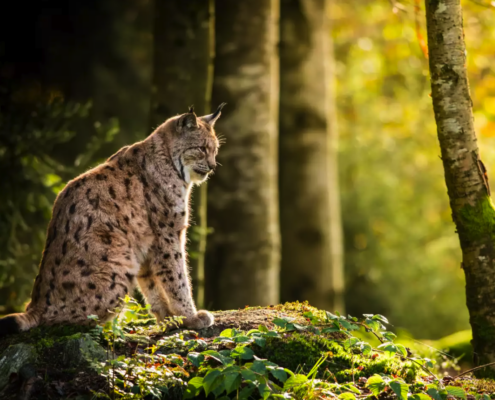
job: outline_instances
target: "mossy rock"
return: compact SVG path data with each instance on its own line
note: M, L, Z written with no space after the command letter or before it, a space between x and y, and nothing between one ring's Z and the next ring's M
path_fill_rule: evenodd
M0 356L0 391L6 386L9 381L9 377L14 373L18 373L22 367L28 364L34 364L37 360L38 356L34 346L28 344L20 343L8 347Z
M88 384L100 389L105 383L105 379L98 376L93 367L96 362L106 361L107 353L88 333L80 332L74 333L75 329L66 326L55 328L41 328L28 332L6 338L6 342L24 340L26 343L14 343L5 348L5 342L1 342L4 349L0 354L0 399L16 398L24 386L32 386L31 383L27 383L32 376L37 383L37 388L43 392L33 394L30 398L59 398L60 393L67 391L80 391L80 386L88 388ZM62 382L67 389L61 389L50 385L51 381ZM28 377L24 372L27 367L31 372Z
M44 347L40 352L40 357L43 362L49 362L52 367L63 369L72 369L86 367L96 361L104 361L106 358L106 352L99 344L95 342L89 334L85 333L77 333L71 336L63 337Z
M285 334L283 338L268 338L266 344L263 348L255 345L253 349L258 357L265 358L281 366L296 372L308 373L321 357L328 357L319 369L319 377L334 377L339 382L346 382L350 380L382 373L398 375L409 382L413 381L420 372L419 366L412 362L405 360L399 360L395 357L391 358L382 354L375 353L364 356L345 349L342 341L338 341L331 337L309 333L300 333L294 332Z

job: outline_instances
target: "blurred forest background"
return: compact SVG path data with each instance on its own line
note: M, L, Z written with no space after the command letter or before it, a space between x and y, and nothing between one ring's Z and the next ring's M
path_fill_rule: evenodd
M280 31L272 9L277 2L256 0L250 7L227 1L155 2L151 0L19 1L10 4L0 19L0 314L20 310L28 299L37 270L54 199L69 179L103 161L123 145L144 139L163 119L187 111L186 106L194 103L200 115L224 101L228 102L216 131L226 139L218 159L223 165L203 190L196 190L193 207L195 211L190 246L196 297L204 306L216 309L272 302L256 292L276 291L279 300L308 300L316 306L344 309L352 315L380 313L418 339L437 338L469 328L459 244L451 218L431 103L423 3L415 0L328 0L325 13L298 4L312 2L281 0ZM463 2L469 76L481 153L489 171L495 169L495 109L495 7L474 0ZM258 53L269 79L249 79L257 74L246 67ZM334 285L326 299L310 299L316 282ZM323 224L320 233L293 225L295 221L313 218ZM342 301L338 293L342 258L345 287ZM247 168L263 175L267 183L250 179ZM235 196L250 185L249 199ZM253 215L263 216L268 222L251 221ZM258 284L268 277L271 288ZM206 258L202 256L206 231ZM338 164L338 179L331 178ZM281 258L279 252L278 231L281 236ZM243 132L252 123L254 131ZM236 292L244 292L235 303Z

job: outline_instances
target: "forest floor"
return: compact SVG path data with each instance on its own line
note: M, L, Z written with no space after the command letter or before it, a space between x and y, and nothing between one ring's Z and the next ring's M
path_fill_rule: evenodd
M83 400L96 398L119 399L180 399L184 398L253 399L261 398L312 399L338 398L344 400L371 398L405 400L409 397L419 400L445 400L449 399L484 400L495 397L495 381L464 376L457 378L445 375L440 362L422 357L395 341L395 334L386 330L387 319L379 315L368 315L360 319L331 314L312 307L305 303L290 303L268 307L248 307L244 309L215 312L215 326L198 331L177 329L177 319L158 324L137 302L128 299L126 311L112 323L94 328L70 326L42 328L0 339L0 399L72 399ZM380 344L376 347L365 340L366 332L372 333Z

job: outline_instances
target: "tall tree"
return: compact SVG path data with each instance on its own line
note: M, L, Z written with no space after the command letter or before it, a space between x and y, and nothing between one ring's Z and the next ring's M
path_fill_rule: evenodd
M210 112L213 75L214 47L214 0L192 0L188 1L174 0L161 1L156 0L154 16L154 69L152 85L151 126L156 127L169 117L184 112L193 104L198 114L206 115ZM204 257L206 245L207 224L206 217L206 190L207 186L204 184L194 190L192 202L193 213L192 219L195 224L189 249L190 260L195 298L198 307L204 307Z
M426 9L429 56L433 104L447 187L453 217L460 240L463 256L462 265L466 278L466 295L473 335L474 361L477 366L495 361L495 289L495 210L490 195L486 172L480 158L473 122L472 104L466 72L466 50L464 40L460 0L426 0ZM479 369L478 374L484 376L495 376L493 364L491 368Z
M244 1L216 0L216 52L213 100L215 104L226 101L227 105L217 131L224 134L227 143L220 149L218 160L223 166L219 167L209 183L208 210L209 225L215 230L209 238L207 253L207 303L215 307L229 308L276 303L279 298L279 238L277 178L278 94L278 30L279 0L258 0Z
M307 300L313 305L328 310L338 309L343 312L343 259L336 146L337 138L333 76L333 52L328 17L329 0L281 0L280 105L280 219L282 244L281 283L281 296L284 301Z

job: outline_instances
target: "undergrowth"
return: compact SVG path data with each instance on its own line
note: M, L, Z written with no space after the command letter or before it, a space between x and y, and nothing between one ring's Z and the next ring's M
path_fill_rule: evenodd
M126 309L111 322L93 329L90 333L107 348L108 356L105 362L91 361L91 367L108 380L108 391L93 393L95 398L114 399L188 399L192 398L215 399L330 399L355 400L364 398L430 400L464 399L489 400L493 389L493 382L483 385L482 381L463 380L441 377L435 360L413 354L403 345L395 342L395 334L387 330L388 320L380 315L365 315L361 318L340 315L315 309L304 304L286 305L287 310L295 306L299 311L298 316L275 318L271 329L263 325L248 331L227 328L216 338L203 338L193 331L177 329L181 322L180 318L173 318L159 324L149 315L149 310L127 296L125 300ZM370 332L380 344L374 346L361 337Z

